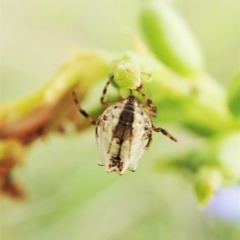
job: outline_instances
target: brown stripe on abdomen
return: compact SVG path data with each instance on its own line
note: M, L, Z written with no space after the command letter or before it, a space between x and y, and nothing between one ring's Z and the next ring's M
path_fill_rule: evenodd
M132 103L132 101L128 101L124 107L119 117L119 119L113 134L113 138L117 138L122 142L132 137L132 125L134 121L134 107Z
M131 141L133 129L132 124L133 126L134 118L134 112L133 99L130 97L123 109L119 117L119 119L113 134L113 138L117 138L119 146L117 156L116 154L115 159L122 160L120 159L121 149L122 145L124 141L129 140Z

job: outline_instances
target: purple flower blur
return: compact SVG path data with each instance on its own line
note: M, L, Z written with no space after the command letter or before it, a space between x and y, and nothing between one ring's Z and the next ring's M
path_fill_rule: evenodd
M240 222L240 186L235 186L229 188L219 189L219 190L216 195L212 200L206 207L204 211L207 215L214 216L221 219L232 221Z

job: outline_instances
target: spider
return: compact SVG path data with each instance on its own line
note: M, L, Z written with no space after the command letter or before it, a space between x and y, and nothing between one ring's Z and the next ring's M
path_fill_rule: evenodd
M109 85L113 80L113 75L107 82L103 90L100 100L101 104L107 109L98 117L96 121L89 116L86 111L82 109L74 91L73 92L74 101L80 114L87 118L91 124L96 126L95 134L99 153L99 159L98 164L101 166L106 166L106 171L109 172L115 171L121 175L128 169L135 172L137 168L140 159L150 145L152 138L152 131L160 132L172 140L177 141L173 136L164 129L160 127L155 127L149 117L156 116L157 108L153 105L152 100L141 91L140 87L134 90L139 92L146 101L147 105L143 107L132 94L132 90L130 90L131 93L129 97L116 103L112 104L105 101L107 90Z

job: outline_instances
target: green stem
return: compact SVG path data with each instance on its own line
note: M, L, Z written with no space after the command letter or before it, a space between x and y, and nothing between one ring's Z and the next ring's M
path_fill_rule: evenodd
M75 87L80 100L84 97L87 92L103 78L109 75L114 62L114 55L106 52L88 51L81 50L73 59L61 66L57 72L45 86L34 94L25 98L3 106L0 117L0 138L6 138L16 136L11 132L30 130L30 125L35 129L41 125L47 126L50 131L52 126L56 127L62 122L62 119L72 111L77 111L73 108L71 92ZM143 72L151 65L152 71L152 82L143 82L143 90L151 97L155 104L159 107L163 117L167 116L171 116L171 122L182 124L187 126L194 130L196 133L201 132L209 134L225 129L236 127L236 123L229 113L226 106L226 94L223 88L213 79L207 75L203 74L193 80L178 75L153 58L134 53L129 53L130 59L133 55L132 61L139 65ZM174 106L169 108L168 105ZM97 105L99 100L96 100Z

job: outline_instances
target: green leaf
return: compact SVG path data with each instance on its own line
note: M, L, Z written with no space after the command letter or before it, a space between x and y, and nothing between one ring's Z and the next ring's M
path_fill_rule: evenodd
M142 11L140 16L141 26L145 37L150 48L156 55L156 56L168 66L177 72L185 76L190 77L197 75L202 70L203 66L203 62L201 53L197 44L190 30L187 25L184 21L172 8L162 1L156 1L147 1Z

